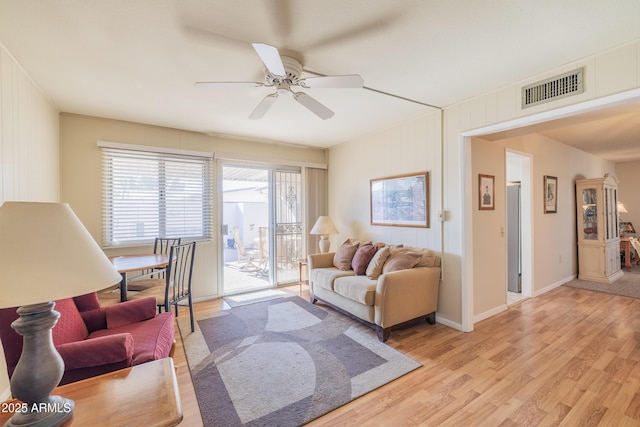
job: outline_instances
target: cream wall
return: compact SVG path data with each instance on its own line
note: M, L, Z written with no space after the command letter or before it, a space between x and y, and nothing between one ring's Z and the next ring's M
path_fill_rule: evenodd
M640 161L631 161L629 162L620 162L615 164L615 172L620 182L618 183L619 195L619 199L624 205L628 213L624 213L620 214L620 220L632 222L636 230L637 236L640 236L640 191L639 187L640 183ZM638 143L640 146L640 135L638 135Z
M441 205L442 172L440 135L441 131L441 116L439 110L432 110L422 118L406 122L392 128L332 147L329 151L329 213L340 233L331 237L331 249L335 250L339 244L348 238L370 239L391 244L403 243L407 245L429 248L441 253L442 224L437 218ZM370 195L369 188L371 179L424 171L429 172L429 206L430 228L418 228L375 226L370 225ZM439 313L446 313L448 301L457 300L456 289L442 284L440 294L441 301Z
M390 243L403 243L414 246L427 247L439 251L441 235L437 214L440 204L441 173L439 136L440 132L440 115L438 110L422 119L408 122L382 132L364 137L346 144L335 146L329 150L329 159L330 215L340 233L331 237L332 249L348 238L365 238ZM430 228L417 228L374 226L370 225L370 200L369 187L371 179L424 171L429 172L429 205Z
M505 215L506 203L503 190L506 186L505 169L505 152L502 146L475 139L472 145L472 153L473 159L472 174L476 178L474 184L473 212L474 250L473 268L479 285L485 291L474 294L474 315L494 309L497 304L504 304L506 295L506 247L505 230L506 224ZM494 210L479 210L478 183L478 174L494 175Z
M0 44L0 205L6 201L34 201L57 202L60 196L59 131L58 110L31 80L6 50ZM9 394L9 384L3 351L0 355L0 401L4 401ZM2 283L3 291L10 292L12 284Z
M101 194L101 152L97 145L97 141L104 141L188 150L212 153L230 153L241 156L249 156L254 158L277 159L286 162L326 163L326 150L222 138L186 131L113 120L69 114L61 114L61 140L62 188L61 199L70 205L96 240L101 243ZM216 233L212 240L199 242L197 246L193 285L194 299L199 300L219 296L218 281L219 245ZM137 253L144 251L152 251L152 248L129 247L105 251L110 255ZM218 212L217 193L214 198L214 212ZM218 230L219 226L214 220L214 230Z

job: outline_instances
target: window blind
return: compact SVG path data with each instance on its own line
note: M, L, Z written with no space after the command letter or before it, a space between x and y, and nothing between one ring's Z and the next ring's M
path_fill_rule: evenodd
M103 245L107 247L150 243L157 237L181 237L185 239L195 239L212 238L212 158L187 155L119 149L102 147L103 198L102 216L103 228Z

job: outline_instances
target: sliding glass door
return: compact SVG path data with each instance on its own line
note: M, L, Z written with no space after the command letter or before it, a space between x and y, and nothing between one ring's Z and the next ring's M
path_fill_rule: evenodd
M298 260L302 255L302 229L301 176L300 171L239 164L222 164L222 217L221 222L223 265L223 294L227 295L261 289L298 281Z

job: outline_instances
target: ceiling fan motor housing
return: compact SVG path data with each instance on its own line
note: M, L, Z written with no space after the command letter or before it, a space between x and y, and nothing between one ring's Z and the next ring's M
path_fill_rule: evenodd
M284 89L288 91L288 86L295 85L299 85L302 72L302 64L297 59L287 56L280 56L287 76L278 76L274 75L267 70L265 70L265 78L266 84L270 86L272 85L278 87L286 86Z

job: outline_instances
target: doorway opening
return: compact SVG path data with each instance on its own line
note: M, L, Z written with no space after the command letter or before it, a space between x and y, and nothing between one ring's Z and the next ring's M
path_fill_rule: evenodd
M222 215L221 222L223 269L222 273L223 295L231 295L289 284L298 280L298 261L302 256L302 218L301 175L300 170L286 170L261 166L230 164L222 164L222 188L221 197Z
M507 290L507 305L513 304L527 297L532 297L532 256L533 252L532 217L532 210L531 159L530 155L507 150L506 155L506 180L508 184L506 189L507 249Z

